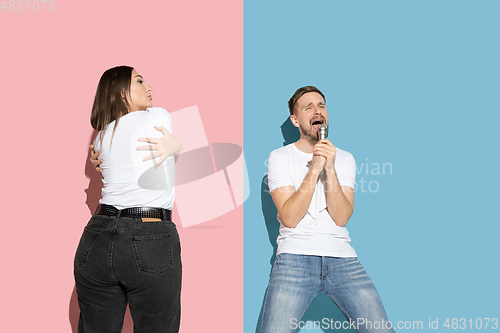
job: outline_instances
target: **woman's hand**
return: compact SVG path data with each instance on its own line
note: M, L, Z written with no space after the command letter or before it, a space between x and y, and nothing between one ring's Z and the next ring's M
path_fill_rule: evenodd
M100 151L95 152L94 149L94 145L90 145L90 161L98 173L99 172L102 177L102 173L103 169L99 167L101 166L100 165L103 161L101 158L99 161L98 156L100 155Z
M155 169L168 157L173 155L176 161L182 147L181 141L173 136L165 127L161 126L155 126L155 129L163 133L163 137L158 139L154 138L139 138L138 141L145 142L153 144L151 145L138 147L137 150L144 150L157 151L147 156L142 160L145 161L159 157L158 161L155 165Z

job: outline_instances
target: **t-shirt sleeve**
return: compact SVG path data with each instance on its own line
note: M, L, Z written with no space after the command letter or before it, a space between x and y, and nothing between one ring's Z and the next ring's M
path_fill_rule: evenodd
M98 132L92 144L94 145L94 151L101 151L101 132Z
M337 174L340 186L348 186L354 189L355 183L356 171L356 167L355 160L352 154L348 153L348 154L343 161L341 170L343 171Z
M269 158L268 169L268 182L269 190L271 193L274 189L285 186L294 186L293 180L292 176L290 172L288 159L286 155L279 151L272 151Z
M167 116L164 118L162 116L159 126L163 126L172 134L173 134L172 130L172 126L171 115L164 109L160 107L155 107L156 111L163 116Z

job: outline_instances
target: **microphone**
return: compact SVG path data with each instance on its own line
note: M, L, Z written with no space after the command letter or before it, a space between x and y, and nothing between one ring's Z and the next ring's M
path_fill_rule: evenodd
M324 124L320 124L318 127L318 132L320 141L321 140L326 139L328 135L328 130L326 125Z

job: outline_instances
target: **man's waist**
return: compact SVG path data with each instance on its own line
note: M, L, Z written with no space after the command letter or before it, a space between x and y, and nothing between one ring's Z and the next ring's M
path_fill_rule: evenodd
M286 236L280 235L277 240L278 246L277 254L282 253L290 253L308 255L328 256L335 257L356 257L356 253L354 249L350 244L350 237L337 237L334 235L317 235L297 234Z

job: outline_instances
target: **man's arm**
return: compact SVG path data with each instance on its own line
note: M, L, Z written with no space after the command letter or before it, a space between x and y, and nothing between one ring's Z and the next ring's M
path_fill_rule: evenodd
M294 186L285 186L274 189L271 193L271 195L284 225L289 228L295 228L307 212L309 207L315 190L319 175L325 163L325 159L319 156L314 156L312 160L310 168L297 192Z
M325 139L318 142L314 149L314 153L326 158L325 169L327 177L325 192L326 191L327 210L336 224L341 227L345 226L348 222L353 213L354 197L354 190L348 186L340 186L334 166L336 155L336 147L328 140Z
M332 170L327 171L326 193L327 203L327 209L330 215L336 224L341 227L345 226L348 222L353 213L354 195L354 189L349 186L340 186L335 170Z

